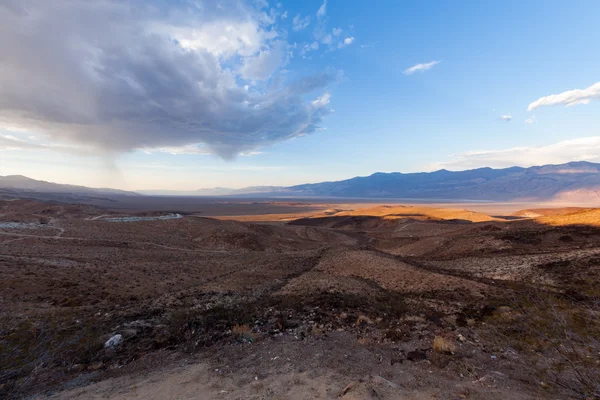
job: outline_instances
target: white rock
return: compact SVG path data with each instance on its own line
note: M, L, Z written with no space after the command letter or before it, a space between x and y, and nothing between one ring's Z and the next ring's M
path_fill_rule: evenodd
M117 334L115 335L105 342L104 347L107 348L112 348L118 345L122 342L123 339L121 334Z

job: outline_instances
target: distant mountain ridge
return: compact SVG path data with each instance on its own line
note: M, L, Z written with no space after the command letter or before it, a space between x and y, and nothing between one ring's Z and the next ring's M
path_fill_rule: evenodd
M42 193L62 193L86 195L116 195L139 196L139 194L134 192L107 188L92 188L83 186L63 184L59 184L45 181L32 179L22 175L8 175L6 176L0 176L0 188L3 189L15 190L27 192Z
M600 200L595 191L600 189L600 164L585 162L571 162L566 164L537 166L528 168L514 167L501 169L481 168L463 171L449 171L444 169L429 173L376 173L366 177L360 177L334 182L327 182L292 186L286 189L309 196L402 198L411 199L485 200L492 201L523 200L543 200L552 199L575 192Z
M359 177L338 181L296 185L287 187L271 186L256 186L239 189L219 188L184 191L143 191L139 193L154 195L166 194L187 196L272 197L307 197L409 199L415 200L490 201L535 201L559 200L600 204L600 164L582 161L555 165L548 165L529 167L514 167L499 169L483 168L461 171L449 171L444 169L428 173L375 173L369 176ZM72 193L80 195L141 195L137 193L111 189L99 189L80 186L58 184L31 179L20 175L0 177L0 188L27 192L60 193Z
M306 197L383 198L435 200L469 200L492 201L527 200L545 200L562 199L600 202L600 164L582 161L555 165L536 166L527 168L515 167L496 169L488 167L462 171L449 171L444 169L428 173L375 173L369 176L352 178L346 180L296 185L288 187L269 187L268 192L257 192L255 188L237 189L235 195Z

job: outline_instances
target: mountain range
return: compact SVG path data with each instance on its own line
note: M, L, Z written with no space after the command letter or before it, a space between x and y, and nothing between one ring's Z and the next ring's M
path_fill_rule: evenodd
M204 189L196 192L203 195L220 195L245 196L332 197L355 198L386 198L422 200L470 200L493 201L536 200L565 200L600 201L600 164L582 161L555 165L548 165L529 167L514 167L499 169L483 168L461 171L449 171L444 169L428 173L375 173L369 176L352 178L346 180L298 185L286 187L252 187L241 189Z
M22 175L9 175L5 176L0 176L0 190L5 194L12 192L17 192L29 195L36 198L35 194L44 194L48 193L59 194L71 194L91 196L111 196L115 195L132 196L140 196L137 193L124 190L105 188L91 188L86 186L68 185L57 183L42 181L36 179L32 179Z
M483 168L461 171L440 170L428 173L375 173L369 176L352 178L346 180L298 185L286 187L278 186L257 186L240 189L217 188L188 191L150 191L130 192L112 189L93 189L82 186L64 185L35 180L22 176L10 176L0 177L0 188L16 189L34 192L74 193L88 195L140 195L137 193L153 195L163 194L194 196L278 197L331 197L354 198L383 198L426 200L476 200L480 201L551 200L564 200L588 202L600 202L600 164L580 161L557 165L536 166L527 168L515 167L501 169Z
M429 173L378 173L365 177L358 177L346 180L293 186L286 189L296 193L311 196L383 198L477 200L503 201L512 200L546 200L572 196L577 194L593 199L600 199L595 190L600 190L600 164L585 162L571 162L566 164L537 166L528 168L514 167L500 169L484 168L462 171L441 170Z

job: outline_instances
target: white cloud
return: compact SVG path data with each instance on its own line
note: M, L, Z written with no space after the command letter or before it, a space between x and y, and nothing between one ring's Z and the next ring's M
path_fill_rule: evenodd
M326 12L327 0L324 0L323 4L321 5L316 14L317 17L319 18L323 18L326 14Z
M305 44L301 50L300 49L300 54L303 56L305 56L308 52L315 51L319 49L319 42L315 41L310 44Z
M330 102L330 94L325 92L322 96L315 100L310 103L316 108L323 108L327 106Z
M527 124L531 124L535 123L535 116L533 116L531 117L526 119L525 122Z
M444 168L452 170L460 170L484 167L501 168L516 166L530 167L535 165L558 164L574 161L581 161L600 162L600 136L595 136L562 141L551 145L532 147L516 147L500 150L493 150L471 151L450 156L450 160L428 166L427 170L436 170Z
M147 154L164 153L175 155L188 155L192 154L197 155L207 155L212 154L210 150L200 144L189 144L182 146L161 147L151 148L142 148L141 150Z
M295 31L299 31L304 29L309 26L311 20L310 16L301 17L300 13L293 18L293 24L292 29Z
M343 31L342 28L335 28L331 29L331 34L327 25L326 10L327 4L327 0L325 0L316 13L317 17L317 22L314 28L313 33L314 39L325 46L327 52L335 51L336 49L340 49L350 44L354 41L354 37L348 37L344 38L340 36ZM307 51L301 52L303 56Z
M288 11L284 11L281 15L281 19L285 20L286 19L288 18Z
M253 151L249 152L244 152L240 153L240 156L246 157L250 157L252 156L264 154L264 152L258 151Z
M14 128L45 137L52 146L41 143L17 143L11 137L2 139L3 147L74 149L94 149L97 155L112 155L137 149L161 148L176 151L192 151L195 143L202 143L206 151L227 158L284 140L319 131L322 120L329 111L325 108L315 108L306 96L317 97L328 84L335 81L335 74L319 74L288 83L278 72L287 64L289 47L285 33L275 22L277 13L265 11L266 1L236 0L205 1L202 8L186 6L187 2L163 2L160 8L146 2L53 0L18 2L0 2L0 129ZM276 85L268 80L277 74Z
M89 155L93 154L93 149L88 146L82 145L74 145L50 143L40 141L40 138L36 136L28 136L26 139L8 134L0 134L0 151L20 151L24 150L49 151L82 155Z
M255 56L245 58L240 69L241 76L246 79L251 80L265 80L272 76L276 69L283 65L284 53L281 48L283 44L277 43L273 47L263 50Z
M560 93L542 97L528 105L528 111L534 110L534 109L545 106L564 105L568 107L570 106L582 104L587 104L591 101L600 99L600 82L599 82L585 89L579 89L571 90Z
M189 50L202 51L207 51L218 57L229 58L236 55L245 56L253 55L261 49L265 42L275 39L278 34L273 30L267 30L256 20L234 22L229 20L217 20L191 27L187 26L174 26L169 22L154 23L152 29L162 34L170 36L177 40L182 47Z
M512 115L508 114L506 115L504 115L500 116L500 119L507 122L510 122L512 119L513 118Z
M440 61L430 61L432 62L417 64L403 71L405 75L410 75L416 72L421 72L429 70L435 66L436 65L440 63Z

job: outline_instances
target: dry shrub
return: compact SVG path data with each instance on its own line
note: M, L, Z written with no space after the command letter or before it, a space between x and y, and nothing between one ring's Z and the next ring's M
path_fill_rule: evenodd
M232 333L235 338L248 341L253 342L256 340L256 336L252 331L248 324L237 324L232 327Z
M368 317L364 315L359 315L356 321L356 325L359 326L364 323L370 325L374 324L373 323L373 321Z
M232 330L232 334L235 336L241 336L250 335L251 333L251 328L246 324L237 324L233 326Z
M100 339L101 333L93 321L77 322L67 314L48 315L35 319L19 318L13 315L0 315L0 398L19 398L35 387L42 387L47 384L52 384L61 379L66 372L71 370L74 365L86 365L95 362L102 352L103 343Z
M456 350L456 344L452 341L442 336L435 336L434 340L433 341L433 349L435 352L442 353L454 353Z
M600 302L597 298L587 302L576 301L567 297L532 289L515 297L514 302L515 307L512 313L492 316L488 320L494 336L489 339L499 341L500 345L517 350L521 355L520 359L544 386L548 385L568 391L571 395L581 399L600 399L600 311Z

